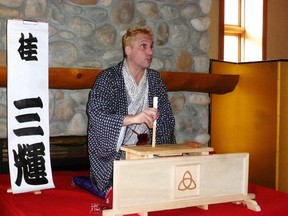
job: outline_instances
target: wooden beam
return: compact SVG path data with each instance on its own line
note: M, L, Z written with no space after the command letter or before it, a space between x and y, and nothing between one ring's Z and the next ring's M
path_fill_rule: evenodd
M161 72L161 76L166 84L168 91L181 91L202 92L220 94L224 94L233 91L237 84L239 80L239 75L227 75L202 73L182 72Z
M239 80L239 75L228 75L203 73L181 72L160 72L161 76L166 84L168 91L183 91L202 92L220 94L224 94L233 91L237 84ZM49 68L49 88L54 89L89 89L92 87L95 80L97 76L103 69L64 68ZM0 69L0 87L7 87L7 68L3 66Z
M6 67L0 67L0 87L6 87L7 85L7 71Z

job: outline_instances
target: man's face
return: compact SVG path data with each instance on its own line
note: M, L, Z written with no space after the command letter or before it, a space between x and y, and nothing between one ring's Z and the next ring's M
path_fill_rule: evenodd
M144 34L138 34L132 41L130 46L125 47L127 57L131 63L132 63L137 67L141 69L144 69L149 68L152 62L153 52L153 42L152 38L148 35Z

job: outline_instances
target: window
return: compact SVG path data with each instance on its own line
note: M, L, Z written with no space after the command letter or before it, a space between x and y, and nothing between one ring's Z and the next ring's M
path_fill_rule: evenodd
M264 59L264 53L263 40L264 24L264 9L266 4L264 0L220 0L220 5L219 3L220 10L220 22L224 23L223 35L220 34L219 38L223 37L223 42L219 44L219 58L227 61L236 62L259 61ZM222 18L221 14L224 14ZM223 49L221 52L221 47Z

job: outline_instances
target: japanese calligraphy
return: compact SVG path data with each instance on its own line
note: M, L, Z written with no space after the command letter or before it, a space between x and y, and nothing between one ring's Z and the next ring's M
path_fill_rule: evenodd
M14 164L18 169L17 178L15 184L19 186L20 186L23 178L24 176L24 179L27 184L34 185L44 184L48 183L48 181L46 177L45 166L45 160L43 156L45 155L45 147L44 145L41 141L40 143L30 144L21 144L23 145L18 144L18 154L14 149L13 152L14 158L15 164Z
M18 169L17 178L15 184L20 186L22 181L22 176L24 176L24 179L27 184L35 185L48 183L48 181L45 176L47 175L45 171L45 160L43 156L45 155L45 146L41 141L40 143L30 144L18 144L18 154L13 148L13 152L15 164L14 164ZM14 102L14 106L19 110L27 109L32 108L43 108L43 104L41 98L37 97L38 98L27 98L15 101ZM27 127L15 129L13 131L16 136L23 136L44 135L44 131L42 129L40 125L35 127ZM28 113L15 116L16 120L20 123L31 122L35 121L36 122L40 122L40 116L36 113Z
M21 37L19 40L20 46L18 49L18 51L22 60L29 61L38 61L37 54L37 48L38 48L36 44L34 44L38 42L38 41L36 37L32 37L34 36L30 33L29 32L29 37L25 39L23 33L21 33Z
M41 98L39 97L37 98L27 98L15 101L14 102L15 107L20 110L23 109L27 108L38 107L43 108L43 104Z
M88 213L98 215L102 215L102 210L100 205L96 203L92 203L91 206L90 212Z
M14 106L19 110L38 107L39 108L43 108L43 104L41 98L39 97L35 98L28 98L15 101L14 102ZM14 129L13 132L14 132L16 136L22 136L39 135L43 136L44 134L44 132L40 125L35 127L30 127ZM30 113L26 114L23 114L15 116L16 120L20 123L22 123L34 121L40 121L40 116L36 113Z

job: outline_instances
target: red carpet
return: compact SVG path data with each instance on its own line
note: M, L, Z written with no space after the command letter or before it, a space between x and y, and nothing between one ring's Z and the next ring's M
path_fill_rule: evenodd
M76 187L71 186L71 180L73 176L89 174L86 172L54 172L53 175L54 181L56 188L42 191L42 194L36 195L32 193L18 194L9 194L5 191L10 187L9 175L5 174L0 174L0 216L12 216L16 215L27 216L41 215L46 216L61 216L59 215L79 216L92 215L101 216L101 213L97 211L97 205L101 204L104 201L89 193ZM209 205L208 210L203 210L196 207L155 212L150 212L148 216L203 216L207 215L220 216L232 216L242 216L265 215L269 216L286 215L288 214L288 194L279 192L271 189L255 185L249 185L249 193L254 193L256 196L256 201L261 208L261 212L255 212L240 204L226 203Z

